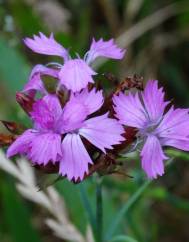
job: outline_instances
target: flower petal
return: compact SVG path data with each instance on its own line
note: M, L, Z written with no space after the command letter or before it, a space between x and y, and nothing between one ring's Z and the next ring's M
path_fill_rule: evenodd
M41 76L44 75L48 75L55 78L58 78L58 74L59 70L54 69L46 67L46 66L38 64L33 68L29 78L29 80L25 86L23 90L25 92L29 92L29 94L33 92L34 91L39 91L43 94L47 92L46 91L43 83L41 79Z
M145 143L141 153L142 161L142 167L146 173L148 177L148 178L152 179L157 178L158 175L161 176L164 174L164 167L163 160L168 159L164 154L159 141L157 137L153 135L149 135Z
M189 138L184 139L186 140L176 139L165 139L167 138L161 140L162 147L163 146L171 146L176 148L179 149L186 151L189 151Z
M87 87L88 83L94 83L94 82L91 76L96 74L83 60L79 59L76 59L72 60L66 61L61 70L59 74L59 76L61 84L65 86L68 90L72 90L74 92L80 91L82 89L86 87Z
M83 126L80 130L79 128L79 134L86 138L88 140L95 146L101 150L105 153L105 148L112 149L113 149L112 145L121 144L119 143L125 139L120 135L124 133L124 131L123 127L119 124L117 120L108 118L108 112L107 114L93 118L84 121Z
M42 100L48 105L48 107L54 118L54 120L57 120L60 116L62 113L62 108L60 102L58 98L55 94L47 94L49 95L45 95Z
M17 154L26 154L30 148L31 146L31 141L35 138L37 134L36 134L35 130L30 129L26 131L15 140L9 147L7 151L7 156L8 158Z
M29 48L34 52L41 54L48 55L53 55L62 57L65 59L67 59L68 53L66 49L55 40L53 34L51 33L52 34L48 37L46 37L43 33L39 33L39 36L34 35L33 39L29 38L25 38L24 41L24 42L28 48Z
M171 146L184 150L189 150L189 109L174 109L172 106L169 111L165 114L159 126L157 127L156 132L158 135L162 140L162 144L167 146Z
M113 99L114 107L116 114L115 116L119 119L122 124L132 127L141 128L143 128L145 124L147 121L147 115L145 110L139 98L139 96L137 92L135 95L130 93L127 95L122 94L124 93L119 93L119 95L118 96L114 95Z
M125 50L120 48L115 44L113 39L108 40L110 41L105 41L102 39L101 39L97 41L93 38L91 46L90 45L90 50L88 51L86 61L88 64L92 62L98 57L105 57L115 59L122 59L125 53Z
M81 92L73 94L71 98L74 99L75 99L80 102L86 107L88 111L88 115L95 112L96 111L100 109L103 104L104 100L102 93L102 90L98 91L94 88L90 91L89 92L87 88L85 90L84 88Z
M80 102L75 98L71 98L66 104L64 107L62 114L57 122L56 126L60 133L65 133L71 131L77 130L78 129L82 126L83 122L87 116L88 114L87 108Z
M83 144L79 135L77 134L67 134L64 139L62 143L62 149L63 157L60 163L59 173L63 176L68 176L66 177L70 180L74 179L76 182L79 178L81 181L84 177L84 173L88 173L88 164L92 164L93 163Z
M164 95L163 88L158 88L158 81L156 80L149 80L147 83L147 84L142 95L145 107L147 111L150 121L159 121L161 118L164 112L165 108L169 102L164 102Z
M31 159L34 164L43 165L41 164L45 165L50 161L54 163L60 160L62 156L61 143L61 136L57 134L53 133L38 133L38 135L32 141L31 145L31 149L28 153L28 158Z

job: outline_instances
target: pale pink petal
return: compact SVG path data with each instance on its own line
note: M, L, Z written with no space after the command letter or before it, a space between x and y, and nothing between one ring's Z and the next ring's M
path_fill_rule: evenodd
M17 154L26 154L28 151L30 149L32 140L35 139L36 135L37 135L35 130L30 129L26 131L15 140L9 147L7 151L7 156L8 158Z
M156 80L149 80L147 83L143 93L142 94L143 99L145 107L147 111L150 121L155 122L160 120L164 112L165 108L169 102L164 102L164 97L165 93L163 92L163 88L158 88L158 81Z
M81 92L73 94L71 98L76 100L82 103L87 109L88 114L94 113L95 112L101 108L103 104L104 100L102 93L102 90L98 91L94 88L90 91L89 92L87 88L85 90L84 88Z
M55 163L55 162L60 160L62 156L61 143L61 136L58 134L48 132L50 133L40 133L33 139L31 144L31 148L27 155L28 158L31 159L34 164L43 165L45 165L49 162Z
M79 134L86 138L88 141L101 150L105 153L105 148L109 149L113 149L112 145L120 144L124 139L124 138L120 135L124 133L124 131L123 127L119 124L117 120L109 118L108 117L108 113L104 115L95 117L87 120L83 122L83 127L79 129Z
M88 171L88 165L93 163L86 149L83 144L82 140L78 134L67 134L63 140L62 145L62 149L63 157L60 163L59 173L63 176L68 176L66 177L70 180L74 179L76 182L78 179L82 180L84 178L85 172L87 175Z
M167 146L171 146L184 150L189 150L189 109L174 109L172 106L169 111L165 114L161 122L155 131L157 134L162 140L162 144Z
M75 92L79 91L84 88L87 87L88 83L94 83L94 81L92 78L92 76L96 74L83 60L79 59L76 59L72 60L66 61L61 70L59 74L60 81L62 85L64 85L67 89L72 91Z
M148 177L148 178L153 179L157 178L158 175L161 176L164 174L164 167L163 160L168 159L164 154L159 141L157 137L153 135L149 135L145 143L141 153L142 161L142 167L146 173Z
M83 122L87 116L88 115L88 111L86 107L80 102L75 98L71 98L66 104L64 107L62 114L57 122L56 126L60 133L64 133L77 130L78 129L82 126Z
M115 114L116 112L115 116L120 120L120 123L131 127L142 128L146 125L147 119L147 114L143 106L139 97L138 93L134 94L136 95L130 93L127 95L122 94L124 93L119 93L119 95L118 96L114 95L113 99Z
M113 39L108 40L110 41L105 41L102 39L95 41L95 39L93 39L91 44L90 49L87 54L86 62L89 63L93 62L97 57L105 57L115 59L122 59L125 53L125 50L118 47L115 43Z
M48 37L46 37L43 33L39 33L39 36L34 35L33 39L31 38L26 38L25 37L24 42L28 48L29 48L34 52L41 54L48 55L53 55L62 57L65 59L67 59L68 54L66 49L55 40L53 34L52 34Z
M28 81L23 90L25 92L31 93L31 92L35 91L39 91L44 94L46 91L42 79L41 81L41 76L46 75L56 78L58 78L58 74L59 70L55 69L49 68L45 66L38 64L33 68Z

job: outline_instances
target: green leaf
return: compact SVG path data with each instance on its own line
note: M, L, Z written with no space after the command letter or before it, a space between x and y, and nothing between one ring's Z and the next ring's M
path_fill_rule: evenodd
M180 150L172 149L168 149L167 148L166 153L169 157L178 158L185 160L189 160L189 154L186 152Z
M112 223L109 228L105 238L107 242L110 239L116 230L121 221L124 217L127 212L140 197L145 190L149 185L151 182L152 181L148 180L144 182L142 186L140 186L138 190L130 197L126 204L122 207L113 220Z
M93 230L95 230L96 226L96 224L94 212L92 208L91 204L89 200L89 197L86 190L86 185L87 184L83 183L79 185L79 191L80 189L81 198L83 203L83 207L84 206L89 220Z
M110 242L136 242L138 241L128 236L124 235L117 235L119 236L115 236Z
M68 204L69 208L69 213L71 221L84 233L85 233L87 223L86 212L84 206L83 206L78 185L72 183L66 180L65 180L57 182L55 185L57 188L60 194L64 197L66 204Z

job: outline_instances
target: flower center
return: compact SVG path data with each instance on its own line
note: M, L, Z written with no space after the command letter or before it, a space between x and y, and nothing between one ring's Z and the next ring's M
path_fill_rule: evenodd
M161 121L161 119L159 119L155 121L150 121L141 129L139 131L138 135L142 137L146 137L147 136L150 134L155 134L155 131Z

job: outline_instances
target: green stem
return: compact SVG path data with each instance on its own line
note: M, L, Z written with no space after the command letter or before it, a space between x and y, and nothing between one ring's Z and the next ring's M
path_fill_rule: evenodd
M102 189L102 182L101 178L97 178L96 191L96 234L97 242L102 242L103 240L103 206Z
M164 152L169 156L175 158L180 158L184 160L189 160L189 154L186 152L174 149L168 149Z
M84 206L86 210L87 215L90 222L91 226L93 230L93 232L95 232L96 224L95 218L95 214L93 212L90 202L88 198L88 195L86 191L85 184L80 184L79 188L80 190L81 198Z
M132 195L128 201L120 210L110 226L110 227L106 235L105 240L106 241L110 241L115 231L123 218L128 210L129 210L134 203L138 200L141 195L145 190L151 182L150 180L146 180L148 181L144 182L142 186Z

